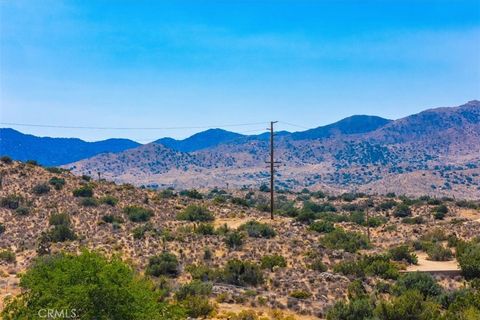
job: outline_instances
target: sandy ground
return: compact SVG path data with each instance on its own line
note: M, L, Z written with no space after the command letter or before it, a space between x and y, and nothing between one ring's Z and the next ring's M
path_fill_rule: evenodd
M222 303L218 304L219 310L219 315L224 314L230 312L238 313L244 310L254 310L257 314L262 315L268 316L272 313L273 309L259 307L251 308L242 305L236 304L231 304ZM319 318L312 316L301 315L295 314L286 310L281 310L282 314L285 316L293 316L297 320L310 320L319 319Z
M418 259L418 265L411 265L407 267L407 271L453 271L460 270L456 260L454 259L450 261L435 261L427 260L427 253L420 251L416 252Z

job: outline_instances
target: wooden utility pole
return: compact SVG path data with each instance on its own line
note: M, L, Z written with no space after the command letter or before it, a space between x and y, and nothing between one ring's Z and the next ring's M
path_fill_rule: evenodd
M267 128L267 130L270 130L270 162L269 160L270 168L270 208L271 218L273 221L274 217L274 172L275 168L274 153L274 127L273 129L274 124L278 122L279 121L271 121L270 124L270 128Z

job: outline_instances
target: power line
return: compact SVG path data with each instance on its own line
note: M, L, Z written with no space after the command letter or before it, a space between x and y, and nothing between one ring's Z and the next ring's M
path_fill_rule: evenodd
M265 124L266 122L245 123L239 124L212 125L206 126L189 126L167 127L105 127L83 126L70 126L56 125L36 124L16 123L4 122L0 122L1 125L19 126L32 127L53 128L72 129L77 129L100 130L165 130L198 129L214 128L231 127L236 127Z
M280 123L281 123L292 126L304 129L312 129L304 126L303 126L287 122L281 121L277 121Z

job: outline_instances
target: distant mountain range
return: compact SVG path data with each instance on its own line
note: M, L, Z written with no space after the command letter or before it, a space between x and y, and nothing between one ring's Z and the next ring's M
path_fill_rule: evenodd
M464 197L480 198L480 101L471 101L459 107L432 109L397 120L390 120L372 116L353 116L329 125L300 132L282 132L276 136L276 160L282 163L275 174L278 188L297 188L324 189L332 191L394 192L407 194L458 195ZM224 186L241 187L256 187L267 181L268 173L265 165L269 152L268 134L248 136L219 129L211 129L194 135L184 140L164 138L145 145L140 145L128 140L108 140L100 142L108 153L99 154L64 165L75 173L94 175L99 172L104 177L112 180L156 187L174 186L179 188ZM47 160L52 164L64 163L66 158L56 157L48 145L39 144L36 152L26 152L23 144L15 143L15 148L4 149L3 145L11 145L11 140L3 137L4 128L1 132L1 153L10 155L15 158L26 157ZM83 153L78 150L69 155L79 157ZM102 148L92 148L88 152L95 152ZM16 152L3 152L10 149ZM107 141L117 143L109 145Z

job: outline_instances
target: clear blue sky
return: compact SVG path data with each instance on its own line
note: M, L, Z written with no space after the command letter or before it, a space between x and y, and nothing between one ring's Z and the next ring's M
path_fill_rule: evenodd
M281 120L309 127L327 124L353 114L371 114L395 119L430 107L459 105L469 100L480 98L480 1L392 1L199 1L0 1L1 87L1 122L35 123L74 126L157 127L216 125ZM144 131L84 130L15 127L22 131L38 135L71 136L92 140L114 137L127 137L143 141L165 136L186 137L200 129ZM231 129L236 132L263 129L263 124ZM282 124L278 129L297 130Z

